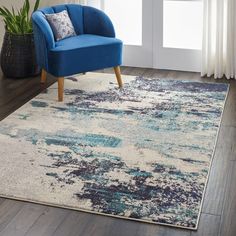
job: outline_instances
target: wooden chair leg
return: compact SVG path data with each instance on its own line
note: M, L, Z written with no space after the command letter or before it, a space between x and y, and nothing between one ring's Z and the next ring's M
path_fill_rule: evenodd
M41 83L43 83L43 85L46 81L47 76L47 72L43 69L42 68L41 77Z
M114 67L114 69L116 76L119 87L120 88L122 88L123 84L122 80L121 75L120 67L118 66L116 67Z
M58 98L59 102L62 102L63 101L64 89L64 77L59 77L58 80Z

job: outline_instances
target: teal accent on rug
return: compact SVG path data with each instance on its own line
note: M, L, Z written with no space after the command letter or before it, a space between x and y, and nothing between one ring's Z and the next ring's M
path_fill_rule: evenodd
M57 93L57 84L53 86L23 106L0 123L0 195L6 197L68 208L134 220L193 229L197 228L203 198L224 106L228 90L228 85L220 83L205 83L192 81L159 79L151 79L139 77L124 76L125 84L123 89L119 90L116 85L114 75L98 74L89 73L85 75L66 80L65 87L65 100L62 104L56 101Z

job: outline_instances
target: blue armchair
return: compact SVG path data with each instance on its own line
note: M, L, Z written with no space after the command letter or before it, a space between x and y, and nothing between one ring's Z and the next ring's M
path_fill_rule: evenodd
M36 52L38 65L42 68L41 81L44 84L46 80L47 72L58 78L58 97L59 101L63 101L64 87L64 77L79 73L84 73L90 71L112 67L113 67L116 75L119 87L122 87L122 82L120 70L120 66L122 62L122 50L123 44L120 40L115 38L115 31L112 23L108 16L103 12L95 8L74 4L66 4L41 9L33 13L32 18L34 32ZM45 17L45 14L57 13L62 11L67 10L76 32L77 36L70 37L56 42L51 28Z

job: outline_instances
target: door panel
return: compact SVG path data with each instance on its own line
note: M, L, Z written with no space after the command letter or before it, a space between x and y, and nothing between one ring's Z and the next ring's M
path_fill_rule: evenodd
M199 72L201 68L201 58L202 34L203 4L201 0L155 0L153 9L155 13L153 13L154 28L153 61L153 68L191 71Z
M153 37L152 24L152 6L153 0L102 0L101 2L103 9L109 16L112 20L115 26L118 38L122 39L124 42L124 55L123 57L124 65L128 66L143 67L152 67L153 63L153 58L152 41Z
M111 18L115 26L118 38L124 40L124 47L123 64L127 66L142 67L176 70L193 71L200 71L201 67L201 60L203 8L203 0L116 0L88 0L88 3L105 11Z

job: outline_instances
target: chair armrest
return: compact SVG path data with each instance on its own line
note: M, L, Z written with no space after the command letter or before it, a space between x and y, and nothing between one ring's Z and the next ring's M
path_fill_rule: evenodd
M32 14L32 18L33 24L37 26L38 30L38 31L34 33L38 33L36 34L40 33L45 38L46 44L47 49L49 50L55 47L55 41L53 33L51 28L44 15L41 11L37 11Z
M85 6L83 7L84 15L84 33L87 34L92 34L99 35L107 37L115 37L115 32L114 27L111 20L110 19L104 12L95 8L87 6Z
M32 14L32 18L34 34L34 38L36 54L37 62L40 67L48 71L48 52L55 47L55 43L54 36L52 30L43 13L39 11L37 11Z
M37 25L37 26L39 30L37 33L41 33L44 38L45 38L46 42L47 49L49 49L49 50L55 47L55 41L54 36L52 30L43 13L39 11L37 11L33 13L32 18L33 24Z

